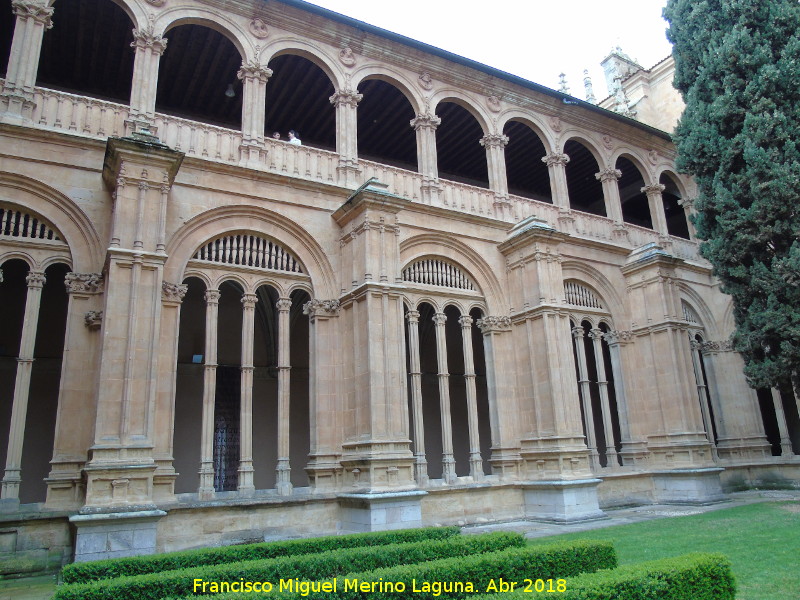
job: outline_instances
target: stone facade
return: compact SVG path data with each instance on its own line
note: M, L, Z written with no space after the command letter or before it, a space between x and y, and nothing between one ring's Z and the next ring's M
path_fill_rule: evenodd
M767 472L797 478L795 396L776 391L765 405L745 383L739 358L725 342L733 327L730 300L720 292L687 222L695 185L674 171L675 149L667 136L596 107L564 103L556 92L294 0L91 0L131 23L134 56L129 104L40 86L35 70L43 40L74 5L63 0L13 0L15 23L5 79L0 80L0 293L7 312L0 347L3 472L0 529L3 557L40 556L39 569L70 558L84 560L288 536L528 518L562 522L603 517L602 507L638 502L712 502L721 498L721 481L730 470L752 481ZM158 110L159 91L177 82L158 79L160 61L204 23L223 33L236 55L242 127L228 128ZM334 90L327 105L336 124L333 148L273 140L265 128L273 77L277 88L287 56L312 62ZM388 99L401 98L414 117L401 125L416 141L416 170L360 157L361 150L393 131L369 129L399 111ZM468 127L478 128L469 151L446 141ZM768 440L762 415L778 421L779 441ZM470 151L482 157L472 173L459 172ZM386 95L387 102L369 105L369 90Z

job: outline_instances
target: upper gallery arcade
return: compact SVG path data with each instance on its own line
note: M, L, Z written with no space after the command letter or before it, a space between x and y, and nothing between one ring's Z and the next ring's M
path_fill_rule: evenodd
M0 525L19 539L16 552L39 552L42 528L50 533L49 559L58 562L230 543L255 537L520 518L566 521L602 517L602 507L623 503L718 500L725 481L792 467L800 442L796 399L789 389L753 391L746 386L740 356L731 350L732 308L699 252L690 221L695 184L674 169L675 151L668 134L545 87L296 0L0 0L0 303L6 310L0 336Z

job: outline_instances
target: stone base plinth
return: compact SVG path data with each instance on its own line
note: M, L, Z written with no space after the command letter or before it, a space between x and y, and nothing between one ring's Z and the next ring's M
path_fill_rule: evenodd
M115 513L85 514L72 516L69 521L76 527L75 562L153 554L156 549L156 535L157 521L168 513L160 510L146 510L142 511Z
M408 491L406 492L366 494L342 494L338 496L340 506L341 522L341 530L351 532L363 532L420 527L422 523L421 506L421 498L427 494L422 491Z
M598 498L597 487L601 483L601 479L580 479L582 480L524 482L523 487L526 517L532 519L566 523L605 518L605 513L600 510Z
M707 504L719 502L724 500L719 474L725 470L721 468L702 468L700 469L679 469L653 472L654 499L656 503L667 504Z

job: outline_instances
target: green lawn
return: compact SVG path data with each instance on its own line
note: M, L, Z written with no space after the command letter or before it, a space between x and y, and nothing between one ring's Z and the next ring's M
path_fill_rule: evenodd
M800 502L769 502L713 511L703 514L649 521L572 534L567 534L532 540L532 544L555 540L591 539L612 541L618 553L620 564L629 564L696 551L721 552L731 559L737 582L737 600L800 600Z

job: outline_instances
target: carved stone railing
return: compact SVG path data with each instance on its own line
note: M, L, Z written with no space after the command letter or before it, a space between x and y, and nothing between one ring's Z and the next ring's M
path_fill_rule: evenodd
M337 183L337 168L340 157L337 153L308 146L299 146L285 142L268 139L266 143L267 150L266 167L268 171L289 176L312 180L320 182Z
M125 128L124 123L128 116L129 107L120 104L37 87L34 92L35 107L32 117L33 123L38 127L99 139L105 139L111 136L123 136Z
M155 119L155 127L160 141L170 147L189 156L236 164L239 160L241 138L241 132L230 129L201 123L173 116L157 113Z
M547 223L553 227L557 227L557 220L559 212L557 207L550 203L513 195L509 195L509 201L512 206L515 222L530 217L534 217Z
M419 173L366 160L360 159L359 166L362 172L361 178L365 181L372 177L387 185L388 185L388 192L412 201L420 201L420 193L422 181L422 177Z
M452 181L440 180L441 191L439 195L439 206L475 215L497 217L494 205L495 201L494 193L490 190Z

